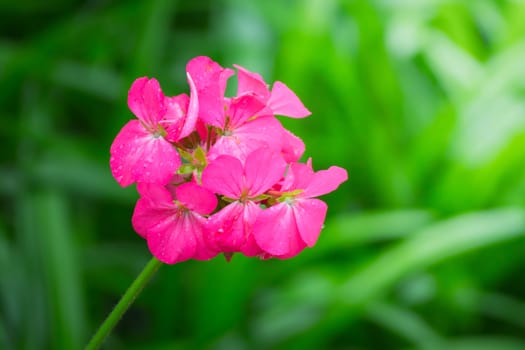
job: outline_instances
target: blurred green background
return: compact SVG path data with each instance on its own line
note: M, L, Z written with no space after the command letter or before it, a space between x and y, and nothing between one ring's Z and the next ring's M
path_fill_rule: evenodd
M294 259L262 261L235 256L229 264L220 256L209 262L188 262L162 268L104 345L108 349L156 350L179 349L400 349L517 350L525 347L525 0L446 1L442 0L171 1L165 0L122 1L100 0L0 0L0 194L0 349L80 349L150 257L145 242L133 232L130 220L137 194L133 188L121 189L112 178L108 164L110 142L131 117L126 101L127 90L136 76L155 76L169 95L188 91L184 67L189 58L205 54L229 68L234 62L262 74L267 81L282 80L297 93L314 115L304 120L283 120L286 126L303 138L318 170L335 164L347 168L351 179L334 193L324 197L331 209L317 246Z

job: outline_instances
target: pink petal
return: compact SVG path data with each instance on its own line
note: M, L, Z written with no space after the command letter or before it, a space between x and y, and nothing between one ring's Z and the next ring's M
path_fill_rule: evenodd
M132 120L123 127L115 139L110 149L110 165L112 173L119 184L124 187L136 182L144 182L164 184L168 183L174 173L180 165L180 158L176 150L171 144L161 137L157 137L145 130L138 120Z
M304 106L296 94L285 85L281 82L278 81L274 83L271 93L271 97L268 101L268 106L273 110L274 114L292 117L295 118L302 118L307 116L312 113L307 109Z
M300 189L304 189L309 186L311 182L314 175L314 171L309 163L292 163L290 165L285 178L281 185L281 191L285 192Z
M302 140L286 129L284 129L283 136L283 143L281 152L286 162L289 163L297 162L303 154L305 150L305 146Z
M193 211L203 215L209 214L216 208L218 201L216 196L212 192L207 189L200 186L193 182L189 182L179 185L176 189L176 199L182 203L185 207Z
M153 184L141 183L137 185L141 198L137 201L132 218L132 225L136 232L146 239L149 228L156 225L156 224L164 219L166 215L170 215L173 211L173 198L169 191L164 186Z
M147 236L148 229L150 225L150 218L152 217L149 210L151 201L147 198L141 198L136 203L132 217L132 225L134 229L141 237L146 238Z
M213 159L221 155L230 155L236 157L243 162L249 154L257 149L266 147L275 152L280 152L282 145L282 133L283 128L279 121L273 117L261 117L246 123L232 131L232 134L228 136L222 136L210 149L208 153L209 159Z
M344 182L348 179L348 175L346 170L337 166L333 166L328 169L319 171L315 173L307 186L302 188L306 190L299 196L305 198L315 197L326 194L335 190L340 184Z
M141 121L150 128L155 128L158 122L162 119L166 112L166 107L164 104L164 95L157 80L153 78L142 77L135 80L132 85L128 93L128 105L130 109L137 117Z
M257 256L263 253L262 249L258 246L255 240L253 233L253 227L259 214L263 211L256 203L249 201L245 203L243 215L243 219L244 233L246 238L246 242L241 248L241 252L246 256L252 257L253 256Z
M262 77L257 73L251 72L243 67L234 64L233 66L238 69L238 86L237 95L239 96L246 93L254 93L260 96L265 102L269 99L270 95L269 87L264 81Z
M132 222L134 229L143 237L147 239L150 250L155 257L164 262L170 264L186 260L192 258L206 261L218 253L211 249L205 244L203 236L207 220L185 208L175 206L171 193L163 186L142 183L138 185L142 196L135 207Z
M261 148L249 154L246 160L244 174L245 172L245 188L247 188L250 197L255 197L267 191L283 177L286 169L286 163L280 155L280 154L272 152L267 148Z
M148 245L151 252L157 259L167 264L172 264L190 259L196 254L198 242L197 243L196 235L202 234L202 229L197 222L194 222L193 217L189 214L180 214L174 209L171 213L169 212L156 222L156 224L149 229L147 237Z
M224 94L227 80L234 72L230 69L224 69L217 63L213 61L208 57L200 56L189 61L186 68L188 76L190 76L189 80L194 82L198 97L199 109L199 115L202 120L211 125L220 127L224 125L225 114L224 111Z
M180 133L180 137L181 139L187 136L192 133L195 129L198 118L199 110L198 94L197 89L190 75L187 72L187 78L190 88L190 97L189 104L185 120L184 125Z
M281 203L262 211L258 216L253 229L253 234L256 242L259 247L270 255L280 257L291 257L297 254L304 249L306 245L301 238L298 229L295 219L293 209L288 203Z
M166 113L163 119L158 123L163 127L167 134L166 139L171 142L176 142L182 138L181 133L183 127L186 119L186 115L188 107L189 101L189 97L185 94L181 94L174 97L165 97L165 104L167 107Z
M300 235L303 241L310 247L314 246L321 230L326 216L327 206L323 201L316 199L302 199L296 201L293 206L296 221Z
M247 120L256 118L262 115L258 112L261 112L265 106L265 104L253 94L246 94L239 97L233 98L230 103L229 108L229 116L230 120L229 125L230 128L236 128L243 125Z
M243 168L241 162L234 157L225 155L226 156L220 156L214 160L203 170L202 179L203 186L214 192L219 193L233 199L240 198L242 191L241 185L242 187Z
M137 190L141 197L141 198L145 198L156 203L162 203L168 207L171 207L173 204L173 197L172 193L168 190L166 186L153 183L137 183Z
M252 228L258 214L262 210L255 203L251 202L242 203L235 201L222 209L210 217L208 224L208 234L206 237L208 244L216 250L229 253L240 252L248 256L255 256L263 252L255 243L252 233Z

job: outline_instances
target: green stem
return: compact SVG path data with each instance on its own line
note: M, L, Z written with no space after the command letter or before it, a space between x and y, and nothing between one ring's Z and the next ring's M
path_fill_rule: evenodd
M94 350L98 349L129 307L140 293L162 264L162 262L153 257L127 290L118 303L99 328L86 347L85 350Z

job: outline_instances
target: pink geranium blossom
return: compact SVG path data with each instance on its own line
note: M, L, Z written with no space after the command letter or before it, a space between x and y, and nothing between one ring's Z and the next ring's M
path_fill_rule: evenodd
M175 188L150 184L139 184L138 188L141 196L136 205L132 219L133 227L142 237L146 239L150 250L155 257L166 263L171 264L190 259L206 260L215 256L218 252L209 248L204 241L203 237L206 231L206 219L203 215L210 214L217 205L217 199L213 193L192 182L187 182Z
M121 186L127 186L135 182L145 182L166 184L181 163L179 154L169 141L176 141L188 135L193 131L198 116L198 104L194 85L189 74L188 79L192 93L191 99L185 94L174 97L165 97L157 80L144 77L135 80L128 94L128 104L130 109L139 120L131 120L124 126L115 139L110 149L110 166L114 177Z
M314 172L310 161L306 164L294 163L289 167L288 172L278 191L279 196L277 204L263 211L259 214L255 223L253 233L256 242L268 255L283 258L289 258L295 256L307 246L311 247L315 245L323 224L326 215L327 205L319 199L313 198L333 191L343 182L347 180L347 171L334 165L327 170Z
M226 155L221 156L216 159L204 170L202 178L205 187L228 198L232 202L211 217L209 223L208 239L215 248L226 253L241 252L248 256L258 255L264 252L255 244L252 234L253 225L259 214L263 211L257 203L261 201L258 197L267 191L283 177L286 165L280 154L272 153L269 149L263 148L249 154L243 165L239 159Z
M225 97L227 81L235 72L204 56L191 59L185 69L191 95L182 94L174 97L165 96L157 80L144 77L136 80L128 92L128 106L137 119L129 121L118 134L111 147L110 167L115 178L122 187L136 182L140 198L136 204L132 219L133 226L137 233L145 239L152 254L163 262L172 264L189 259L207 260L222 252L228 259L236 251L248 256L288 258L315 244L326 216L327 205L316 197L334 190L347 179L346 170L335 166L323 171L314 172L310 161L306 164L298 163L306 148L301 139L283 127L275 115L302 118L310 114L296 94L283 83L276 81L271 90L260 75L237 65L237 96Z

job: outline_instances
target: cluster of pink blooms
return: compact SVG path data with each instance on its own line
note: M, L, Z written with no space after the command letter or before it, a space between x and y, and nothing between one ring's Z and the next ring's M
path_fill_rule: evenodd
M129 91L128 104L136 119L129 121L121 130L112 144L110 164L113 176L122 187L135 183L140 196L133 213L132 224L137 233L146 239L151 253L164 263L172 264L189 259L207 260L223 252L228 259L236 252L265 259L274 257L283 259L293 257L305 248L315 245L326 216L327 205L315 197L331 192L347 179L347 171L335 166L314 173L310 159L305 163L298 162L305 149L304 142L284 128L275 115L302 118L310 114L295 94L283 83L275 82L271 91L260 75L237 65L237 97L224 97L227 81L235 72L231 69L224 68L207 57L196 57L187 64L187 79L191 93L170 97L164 95L157 80L144 77L135 80Z

